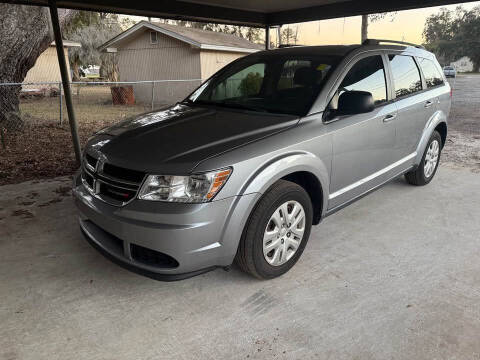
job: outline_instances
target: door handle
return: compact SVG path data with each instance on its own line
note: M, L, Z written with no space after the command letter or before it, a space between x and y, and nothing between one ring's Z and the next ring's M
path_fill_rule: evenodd
M383 120L384 124L385 123L389 122L393 120L397 117L397 114L388 114L388 116L387 114Z
M433 104L433 102L429 100L427 102L426 100L424 107L427 108L431 107Z

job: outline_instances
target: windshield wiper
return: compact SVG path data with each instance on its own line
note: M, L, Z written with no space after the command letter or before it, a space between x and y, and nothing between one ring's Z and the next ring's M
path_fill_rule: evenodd
M222 101L217 104L220 104L227 107L241 109L259 112L267 112L267 110L263 108L256 107L249 105L244 104L236 102L228 101Z
M197 100L193 101L191 100L187 100L183 102L181 102L190 105L196 105L194 104L202 105L206 105L224 107L240 109L258 112L271 112L266 109L252 106L232 101L225 101L227 100L219 101Z

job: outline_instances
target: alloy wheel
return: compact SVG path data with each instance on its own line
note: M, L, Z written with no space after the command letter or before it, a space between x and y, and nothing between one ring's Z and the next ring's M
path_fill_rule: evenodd
M264 233L263 244L263 252L265 260L272 266L279 266L284 264L292 258L298 249L303 238L305 230L305 212L303 207L298 201L287 201L278 207L273 213L268 222Z
M424 174L427 179L431 177L434 172L435 168L436 168L439 157L439 152L440 146L438 141L437 140L433 140L430 144L428 148L424 163Z

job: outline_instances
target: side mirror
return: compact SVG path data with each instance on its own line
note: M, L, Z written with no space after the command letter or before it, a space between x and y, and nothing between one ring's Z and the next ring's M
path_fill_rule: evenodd
M360 91L348 91L341 94L338 101L338 109L335 115L351 115L371 112L374 110L375 106L372 94L370 92Z

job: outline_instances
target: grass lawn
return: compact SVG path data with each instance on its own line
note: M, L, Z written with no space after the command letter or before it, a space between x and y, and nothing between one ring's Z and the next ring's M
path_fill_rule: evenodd
M73 93L73 100L75 113L79 128L86 126L90 128L93 126L99 129L107 125L115 123L129 117L151 110L151 105L138 104L132 105L113 105L110 87L106 86L76 86L72 89ZM26 121L27 125L35 125L56 124L60 124L60 110L59 97L45 97L39 98L21 99L20 110L22 118ZM63 99L63 121L65 124L68 120L64 97Z

